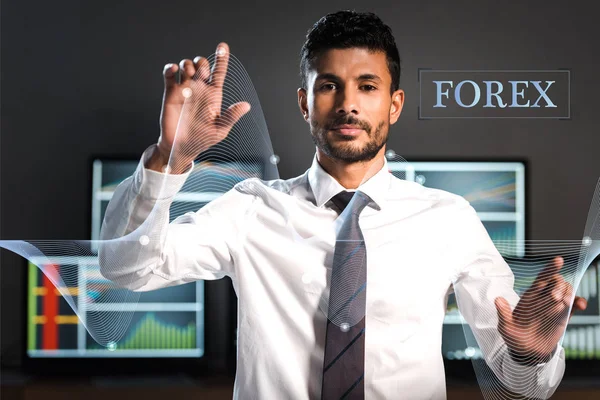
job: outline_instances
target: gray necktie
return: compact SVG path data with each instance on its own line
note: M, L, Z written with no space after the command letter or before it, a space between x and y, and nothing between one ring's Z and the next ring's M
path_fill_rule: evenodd
M343 191L332 198L332 202L343 212L340 216L342 222L337 238L334 255L330 290L323 373L322 400L364 399L365 322L366 296L366 250L363 236L358 223L359 214L369 202L370 198L359 190L354 193ZM351 207L345 209L349 202Z

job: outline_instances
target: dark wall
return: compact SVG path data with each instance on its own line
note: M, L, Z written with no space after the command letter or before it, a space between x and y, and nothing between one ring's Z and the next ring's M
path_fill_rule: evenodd
M278 2L271 5L237 1L171 1L167 2L127 1L52 2L4 0L1 7L2 48L1 171L1 239L90 239L90 155L138 155L157 139L163 64L214 52L218 41L227 41L233 53L241 60L253 81L262 104L275 152L281 157L280 174L284 179L303 173L310 165L314 148L297 107L298 53L307 30L320 16L343 7L377 12L393 29L403 61L401 85L406 92L406 102L400 121L393 127L388 146L409 160L413 157L522 158L529 160L530 239L580 239L594 189L600 175L597 68L599 64L597 22L593 13L582 6L569 6L565 1L496 2L491 6L475 1L449 6L447 1L324 2L320 1ZM572 70L572 120L417 120L417 68L454 69L545 69L568 68ZM2 249L1 271L2 361L18 365L24 344L22 296L25 285L22 259Z

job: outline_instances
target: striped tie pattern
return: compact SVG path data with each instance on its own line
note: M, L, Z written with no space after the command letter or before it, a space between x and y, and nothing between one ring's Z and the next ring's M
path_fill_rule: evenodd
M332 202L342 211L342 223L338 233L334 253L330 290L323 373L322 400L364 399L365 321L366 295L366 250L363 236L358 223L359 214L371 199L361 191L351 192L342 191L332 198Z

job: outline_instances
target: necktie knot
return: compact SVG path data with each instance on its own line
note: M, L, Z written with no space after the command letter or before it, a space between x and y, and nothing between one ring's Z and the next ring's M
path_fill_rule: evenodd
M351 192L349 191L341 191L330 200L343 212L348 205L352 200L351 211L352 213L359 214L370 201L371 200L367 195L360 191Z

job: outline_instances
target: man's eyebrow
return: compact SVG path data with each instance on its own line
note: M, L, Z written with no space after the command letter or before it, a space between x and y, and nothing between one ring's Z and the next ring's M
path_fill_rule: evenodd
M332 73L322 73L318 74L315 80L332 80L337 81L341 80L338 76Z
M358 77L358 80L368 80L381 81L381 78L378 76L374 74L363 74Z
M320 73L322 74L318 74L315 80L317 81L320 80L328 80L339 81L342 79L336 75L332 73ZM368 80L381 81L380 77L374 74L366 73L367 74L362 74L358 76L357 80L361 81L364 80Z

